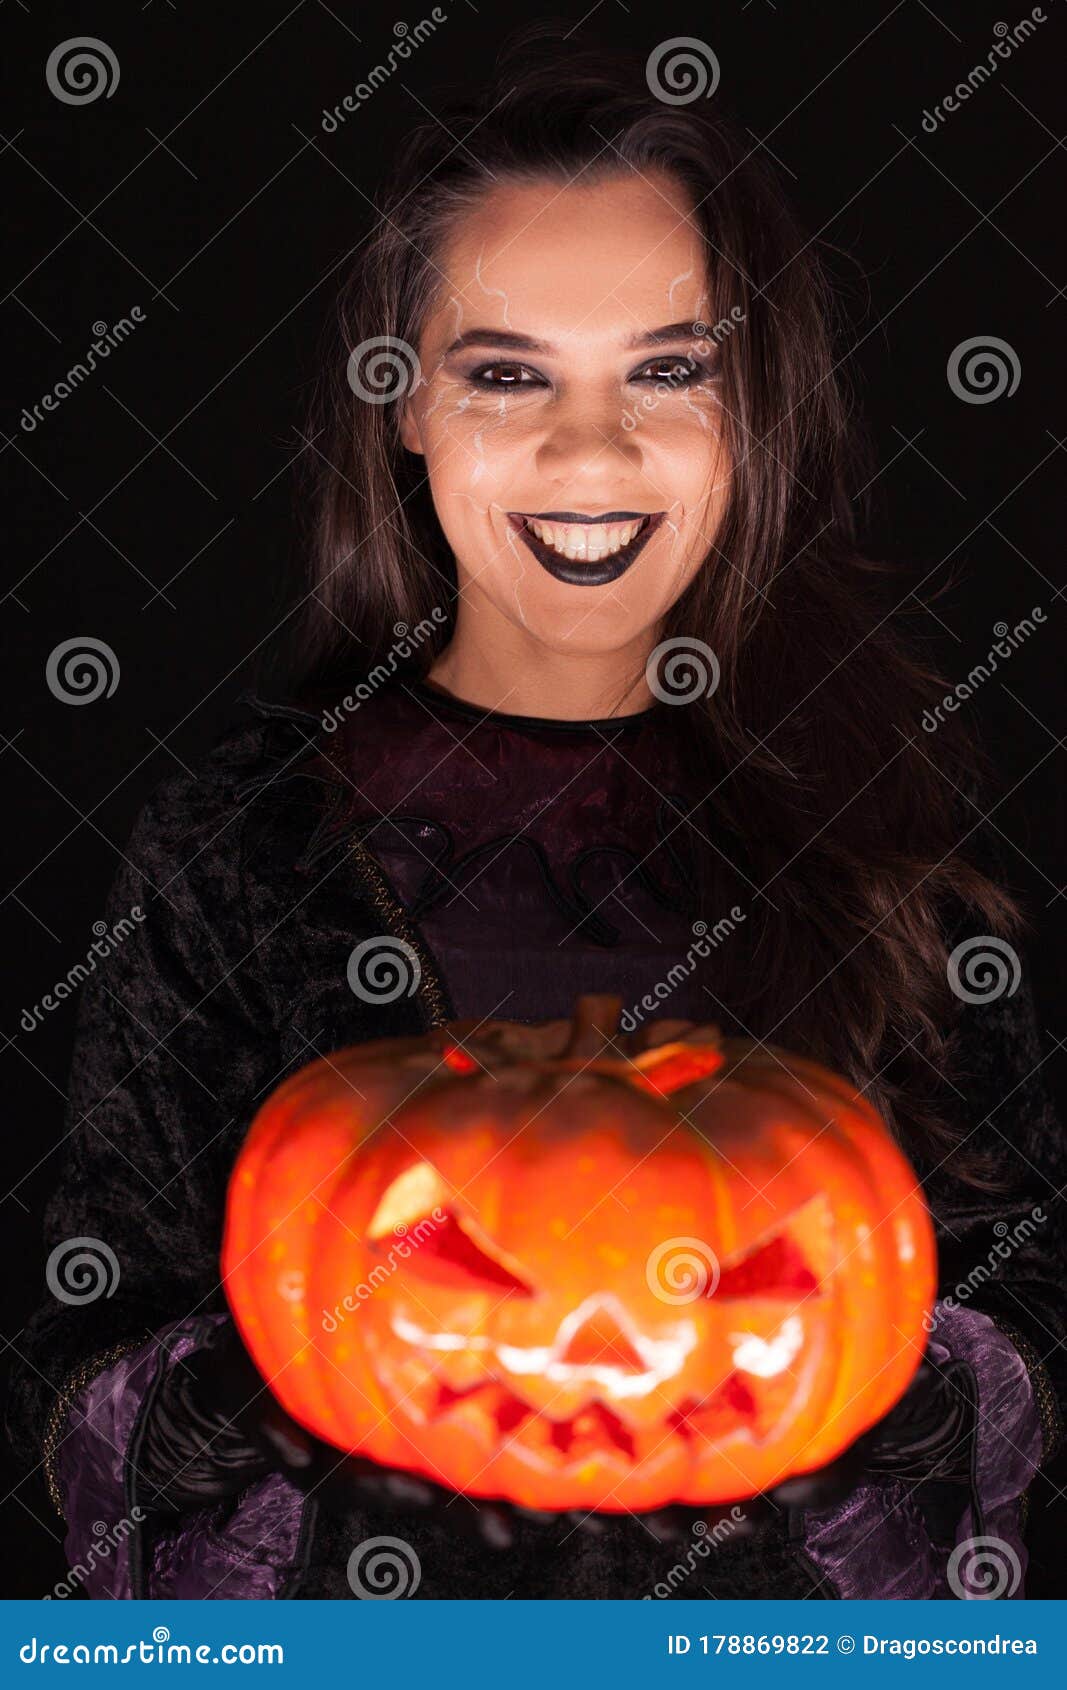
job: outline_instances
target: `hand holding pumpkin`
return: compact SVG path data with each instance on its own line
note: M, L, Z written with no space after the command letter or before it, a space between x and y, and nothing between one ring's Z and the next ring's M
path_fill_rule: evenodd
M280 1406L242 1344L231 1317L226 1317L213 1329L204 1344L167 1372L147 1414L136 1463L139 1506L153 1512L183 1511L224 1502L269 1472L278 1472L325 1504L342 1512L358 1507L386 1514L410 1509L437 1514L452 1532L470 1531L499 1546L511 1538L502 1511L495 1503L476 1506L409 1473L388 1469L363 1457L345 1455L300 1427Z
M932 1227L914 1174L870 1106L846 1082L807 1060L679 1022L629 1041L617 1035L618 999L581 998L573 1022L456 1024L421 1038L379 1041L334 1054L289 1078L260 1110L238 1159L229 1193L222 1273L246 1346L288 1414L324 1443L473 1498L504 1499L532 1511L641 1512L680 1504L702 1512L824 1469L881 1419L902 1394L922 1358L922 1319L935 1294Z

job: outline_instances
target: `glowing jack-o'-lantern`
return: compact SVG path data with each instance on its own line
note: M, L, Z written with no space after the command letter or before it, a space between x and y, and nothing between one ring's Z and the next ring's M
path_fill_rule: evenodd
M245 1343L285 1409L323 1440L475 1495L505 1497L530 1507L618 1510L736 1500L831 1460L893 1405L917 1368L936 1283L932 1226L914 1174L871 1107L844 1081L803 1058L679 1022L668 1042L644 1046L616 1035L619 999L580 998L574 1022L457 1024L421 1038L377 1041L319 1060L284 1082L256 1117L231 1177L223 1255L225 1287Z

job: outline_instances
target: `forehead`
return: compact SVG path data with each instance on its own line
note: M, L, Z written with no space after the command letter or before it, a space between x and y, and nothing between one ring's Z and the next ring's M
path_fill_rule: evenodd
M522 331L557 346L598 338L621 340L665 322L699 316L707 307L707 272L703 242L685 190L666 173L626 173L593 183L502 183L491 189L453 230L439 262L445 278L440 302L427 327L427 334L448 340L463 328L477 324Z

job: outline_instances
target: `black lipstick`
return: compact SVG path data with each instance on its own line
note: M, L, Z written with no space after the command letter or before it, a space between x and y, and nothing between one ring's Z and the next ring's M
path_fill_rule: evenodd
M600 586L618 579L632 566L666 513L646 513L634 511L615 511L596 516L573 512L509 513L508 519L540 565L555 578L565 583L580 586ZM538 539L529 526L530 519L544 522L594 524L642 520L643 525L628 544L606 557L589 562L565 557Z

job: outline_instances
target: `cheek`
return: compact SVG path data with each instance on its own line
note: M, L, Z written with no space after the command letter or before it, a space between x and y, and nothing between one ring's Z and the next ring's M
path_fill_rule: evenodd
M670 492L689 514L723 500L728 489L729 457L720 407L711 400L694 400L683 409L674 409L667 415L650 418L630 437L637 440L644 456L646 473L652 483Z
M530 406L525 407L525 417L514 404L509 410L506 397L493 398L452 388L429 398L423 418L422 427L428 470L443 488L461 487L474 477L506 473L528 448L531 431Z

